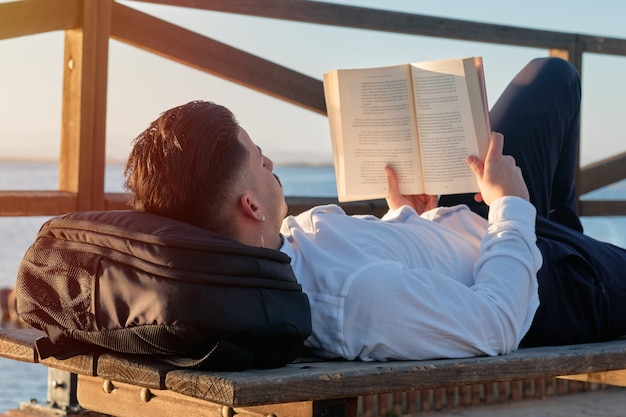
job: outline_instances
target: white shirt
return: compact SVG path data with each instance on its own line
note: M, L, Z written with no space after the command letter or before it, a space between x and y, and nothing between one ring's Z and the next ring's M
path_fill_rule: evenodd
M420 216L411 208L406 206L387 213L382 220L372 216L348 216L336 205L321 206L284 220L281 231L284 236L282 251L291 257L294 272L311 302L313 333L305 343L320 355L350 359L375 360L448 358L502 354L515 350L529 328L538 305L536 273L541 265L541 255L535 243L535 209L530 203L515 197L504 197L492 203L488 222L473 213L465 206L434 209Z

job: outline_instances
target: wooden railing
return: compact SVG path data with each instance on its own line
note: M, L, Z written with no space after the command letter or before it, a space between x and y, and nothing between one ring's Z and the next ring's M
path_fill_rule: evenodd
M124 194L105 193L104 186L108 50L109 40L114 39L294 104L314 112L325 114L325 105L321 81L289 69L110 0L24 0L0 4L0 40L53 31L65 31L61 142L58 191L0 191L0 215L51 215L80 210L121 209L127 205ZM583 55L587 53L626 56L626 39L619 39L479 23L302 0L136 0L155 3L294 21L406 34L547 49L551 55L570 60L582 74ZM578 169L578 192L582 194L626 178L626 152ZM579 200L580 215L626 215L626 201L601 201ZM293 212L321 200L317 199L292 198L288 201ZM382 207L381 201L350 205L354 212L375 211Z

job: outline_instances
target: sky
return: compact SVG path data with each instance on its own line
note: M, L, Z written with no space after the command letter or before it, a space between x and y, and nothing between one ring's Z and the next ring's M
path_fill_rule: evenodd
M125 160L133 139L164 110L197 99L214 101L229 107L252 138L275 163L332 163L329 126L325 117L113 40L110 45L107 115L107 159L112 162ZM411 62L482 55L484 61L489 102L493 103L511 78L529 59L549 54L546 50L475 43L290 22L120 0L124 4L319 79L329 70L390 65ZM0 41L0 159L58 159L61 111L63 32L53 32ZM529 0L521 1L485 0L335 0L336 3L514 26L626 39L626 3L622 0ZM625 82L621 77L626 71L626 58L585 54L583 62L583 95L581 160L584 164L626 151Z

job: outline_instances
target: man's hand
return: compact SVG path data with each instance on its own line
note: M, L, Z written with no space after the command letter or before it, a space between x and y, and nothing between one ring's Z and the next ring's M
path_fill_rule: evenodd
M400 193L397 175L391 166L385 168L388 180L388 194L386 198L389 208L394 209L406 205L411 206L419 214L436 207L438 199L437 196L424 194L418 195L403 195Z
M472 156L468 156L466 161L478 180L480 191L475 197L476 201L484 201L488 206L495 200L504 196L516 196L529 200L529 192L522 176L521 169L516 166L515 159L511 156L502 154L504 142L504 136L496 132L492 132L488 152L483 163L478 157Z

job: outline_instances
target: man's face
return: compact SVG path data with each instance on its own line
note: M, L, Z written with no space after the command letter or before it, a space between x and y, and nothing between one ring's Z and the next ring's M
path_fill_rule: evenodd
M279 229L282 222L287 213L287 206L279 179L273 172L273 162L263 154L260 148L254 144L245 130L240 127L238 138L243 145L248 149L248 156L247 169L252 182L253 191L257 196L259 203L259 208L265 217L266 221Z

